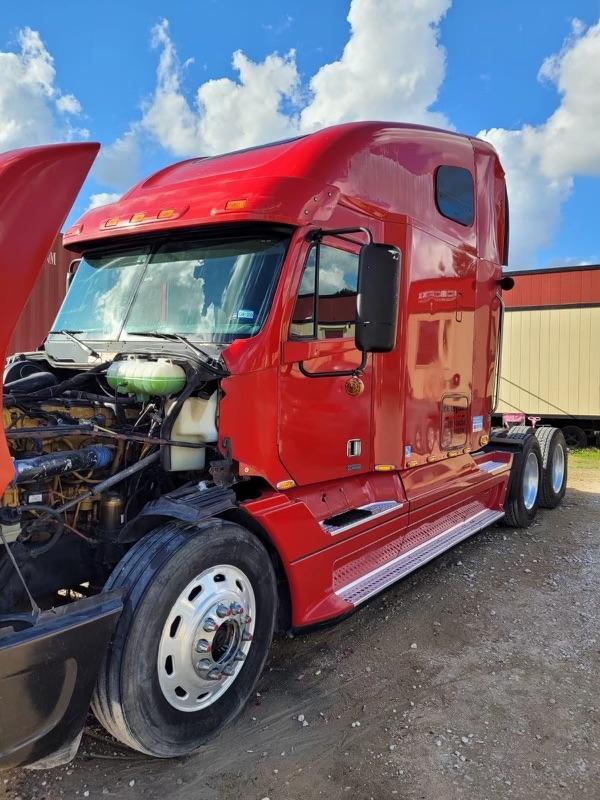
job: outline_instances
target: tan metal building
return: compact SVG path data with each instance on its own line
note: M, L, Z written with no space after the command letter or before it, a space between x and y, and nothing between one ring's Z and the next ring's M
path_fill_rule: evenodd
M515 280L515 289L504 294L506 308L504 327L498 414L540 417L542 422L561 427L570 446L581 446L597 440L600 430L600 266L593 266L530 272L510 273Z

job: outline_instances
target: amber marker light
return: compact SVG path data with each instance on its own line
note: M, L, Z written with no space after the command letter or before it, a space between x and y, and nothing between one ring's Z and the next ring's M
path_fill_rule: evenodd
M487 445L489 442L489 436L484 434L480 437L479 442L480 445L483 446Z
M161 220L166 219L170 219L176 216L176 212L175 209L164 209L160 211L157 216L157 219Z
M118 217L114 217L107 219L104 225L105 228L109 228L117 226L119 219Z
M390 472L395 470L396 469L395 465L391 464L378 464L376 465L375 466L375 471L382 472Z
M276 485L277 490L285 490L295 488L296 484L294 480L289 479L287 480L279 481Z
M130 223L134 224L140 222L144 220L146 216L144 212L138 212L134 214L133 214L130 219Z
M242 210L246 207L247 203L247 199L237 199L235 200L229 200L225 205L225 211L231 211Z

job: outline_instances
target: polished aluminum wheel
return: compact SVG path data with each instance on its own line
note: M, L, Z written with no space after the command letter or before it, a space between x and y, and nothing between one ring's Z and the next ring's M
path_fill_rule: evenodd
M535 452L530 452L527 458L523 475L523 501L526 509L529 511L534 507L538 494L540 473L539 462Z
M565 470L565 455L564 450L561 444L557 444L554 450L552 460L551 473L552 488L556 495L559 493L563 485Z
M169 703L180 711L193 712L208 707L226 692L238 675L252 644L256 608L254 592L248 577L239 569L231 565L217 565L204 571L190 582L181 593L170 610L161 635L158 653L158 673L161 690Z

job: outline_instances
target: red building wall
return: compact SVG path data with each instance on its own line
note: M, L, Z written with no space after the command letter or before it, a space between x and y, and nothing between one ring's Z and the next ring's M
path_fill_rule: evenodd
M594 266L508 273L515 279L515 285L512 290L503 294L507 308L533 308L556 307L600 304L600 264Z

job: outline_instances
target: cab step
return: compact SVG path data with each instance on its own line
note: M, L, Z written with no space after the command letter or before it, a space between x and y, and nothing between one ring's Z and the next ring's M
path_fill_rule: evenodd
M454 546L497 521L505 515L503 511L484 509L463 521L450 527L432 538L413 548L355 580L338 589L336 593L340 598L353 605L357 606Z

